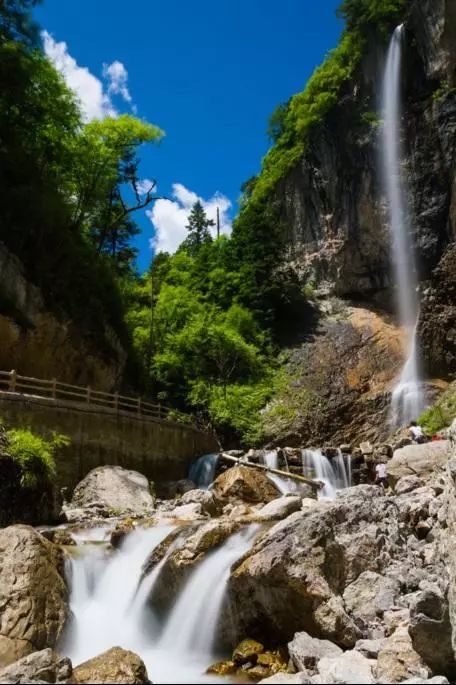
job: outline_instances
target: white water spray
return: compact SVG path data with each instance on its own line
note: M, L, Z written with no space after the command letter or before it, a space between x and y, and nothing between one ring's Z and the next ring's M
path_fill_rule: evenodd
M324 456L320 450L303 449L302 454L303 474L307 477L316 479L325 483L323 488L318 495L323 498L334 498L337 492L351 486L351 463L350 456L345 457L340 450L335 458L331 460Z
M182 656L195 654L209 657L213 654L214 640L216 639L219 616L225 596L231 566L250 548L253 539L259 528L257 525L252 525L233 535L204 559L193 573L173 609L165 627L165 630L159 643L159 648L176 652Z
M401 159L400 126L401 118L400 95L403 25L396 28L391 40L387 57L382 90L382 109L384 113L383 140L382 148L384 183L387 194L391 237L391 245L397 291L397 304L400 323L406 334L404 348L405 364L392 396L392 421L395 426L399 426L417 417L423 408L423 395L420 380L417 344L416 339L416 329L419 313L419 303L417 293L417 279L413 243L410 235L405 188L401 173Z
M189 479L194 482L199 489L208 489L214 480L219 457L219 453L212 453L200 457L191 465L189 473Z

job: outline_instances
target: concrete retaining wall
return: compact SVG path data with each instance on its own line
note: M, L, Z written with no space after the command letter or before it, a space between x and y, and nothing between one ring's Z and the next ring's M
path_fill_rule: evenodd
M191 426L168 421L147 419L127 413L70 402L0 392L0 416L6 423L16 427L26 427L45 437L54 432L65 434L71 439L71 446L62 450L57 459L58 486L72 489L91 469L104 464L118 465L141 472L152 481L173 480L186 477L190 463L198 456L219 450L214 435L197 430Z

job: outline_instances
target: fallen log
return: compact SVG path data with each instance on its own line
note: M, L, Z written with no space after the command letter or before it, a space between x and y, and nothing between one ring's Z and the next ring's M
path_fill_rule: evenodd
M268 471L268 472L306 484L317 490L324 488L324 483L304 476L277 469L261 464L255 463L232 456L222 452L219 457L223 459L237 464L241 466L246 466L262 470Z

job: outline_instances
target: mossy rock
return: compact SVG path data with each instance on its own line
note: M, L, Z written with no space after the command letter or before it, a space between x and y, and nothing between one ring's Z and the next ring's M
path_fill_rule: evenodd
M258 656L264 653L265 649L262 644L252 639L246 639L239 643L233 652L232 658L236 665L242 665L248 663L257 664Z
M237 672L237 668L238 668L234 662L230 660L218 662L212 665L207 669L206 674L213 674L219 676L224 676L231 675Z

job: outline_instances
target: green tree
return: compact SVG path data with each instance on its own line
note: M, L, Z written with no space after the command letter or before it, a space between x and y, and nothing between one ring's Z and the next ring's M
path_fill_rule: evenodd
M198 199L194 204L188 218L188 224L186 227L188 231L188 236L183 245L184 248L192 255L197 254L202 245L206 244L212 241L212 238L208 227L215 226L215 221L208 219L201 202Z

